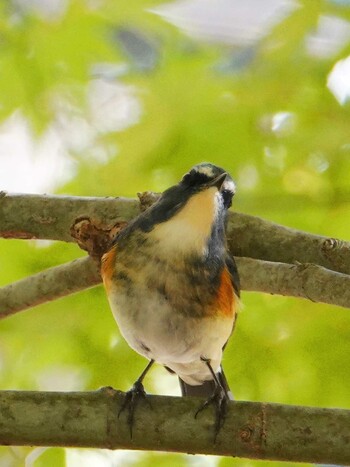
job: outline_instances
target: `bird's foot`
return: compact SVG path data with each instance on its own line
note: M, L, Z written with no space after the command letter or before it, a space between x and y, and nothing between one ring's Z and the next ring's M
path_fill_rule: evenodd
M127 421L128 427L129 425L130 436L132 439L132 433L134 421L134 416L137 404L140 399L147 401L148 405L151 407L149 400L147 399L147 395L144 389L142 382L138 380L134 384L130 390L126 392L124 401L118 413L118 419L122 412L127 409L128 410Z
M215 419L214 432L215 430L214 438L214 442L215 442L220 431L224 424L227 411L227 403L229 399L227 394L225 390L220 386L216 386L212 394L199 408L194 415L196 419L199 413L212 404L214 405L215 413Z

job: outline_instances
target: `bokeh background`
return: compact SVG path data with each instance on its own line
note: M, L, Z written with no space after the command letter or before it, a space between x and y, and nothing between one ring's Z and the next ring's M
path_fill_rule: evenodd
M345 0L179 0L171 2L135 0L3 0L0 5L0 189L7 191L97 196L134 196L142 190L161 191L174 183L195 163L207 160L226 168L238 183L234 209L310 232L349 240L350 200L350 2ZM346 309L289 298L243 292L243 308L235 333L225 352L224 367L237 400L263 401L350 409L350 315ZM121 338L101 286L10 317L0 322L0 389L92 390L108 384L127 391L145 365L145 360L134 353ZM5 467L210 466L276 467L294 464L198 456L68 449L17 448L0 448L0 465ZM83 255L75 244L0 240L0 281L3 285ZM178 395L177 380L161 368L155 368L146 382L148 392Z

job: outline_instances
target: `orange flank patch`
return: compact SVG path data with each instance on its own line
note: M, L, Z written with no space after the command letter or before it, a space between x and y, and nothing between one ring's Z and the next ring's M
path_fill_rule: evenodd
M220 312L229 318L234 316L235 312L236 305L235 294L234 292L230 274L227 268L224 268L221 275L221 279L220 286L218 290L217 300L218 300L217 304Z
M106 290L109 292L112 281L112 277L114 272L115 267L116 251L116 245L114 245L108 252L103 255L101 263L101 273Z

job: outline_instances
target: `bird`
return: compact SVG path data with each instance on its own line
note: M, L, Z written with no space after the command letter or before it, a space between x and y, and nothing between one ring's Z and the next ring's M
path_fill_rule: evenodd
M182 396L206 397L205 401L196 412L195 417L206 407L213 403L215 407L215 437L224 423L227 407L227 403L232 397L221 363L224 349L233 331L240 302L240 281L235 261L228 251L225 231L228 211L235 193L235 184L229 174L222 168L207 162L203 162L192 167L177 184L167 189L154 204L136 217L117 235L110 248L101 259L101 273L111 309L121 333L131 348L150 361L127 395L118 415L128 407L128 419L131 437L135 408L139 399L147 397L142 382L155 361L179 377Z

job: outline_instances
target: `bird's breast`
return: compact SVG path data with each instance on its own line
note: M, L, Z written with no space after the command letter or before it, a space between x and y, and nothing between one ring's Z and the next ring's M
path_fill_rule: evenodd
M102 263L102 273L112 311L123 335L131 347L144 356L155 359L159 362L183 361L200 356L206 349L215 348L219 353L231 333L235 315L234 295L229 273L225 267L211 267L198 258L187 257L180 255L170 257L163 255L145 241L137 241L138 248L130 248L131 243L123 246L118 244L104 256Z

